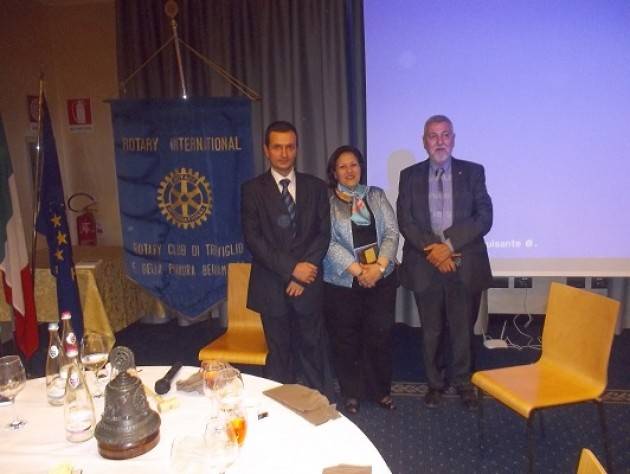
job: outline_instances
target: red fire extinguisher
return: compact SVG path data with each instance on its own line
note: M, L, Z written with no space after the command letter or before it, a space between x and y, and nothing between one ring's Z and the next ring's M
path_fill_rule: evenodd
M96 207L96 200L90 195L86 193L76 193L68 198L68 207L70 210L79 214L76 219L77 232L78 238L78 245L93 246L97 246L97 225L95 217ZM81 207L73 208L71 203L78 197L88 198L89 202Z

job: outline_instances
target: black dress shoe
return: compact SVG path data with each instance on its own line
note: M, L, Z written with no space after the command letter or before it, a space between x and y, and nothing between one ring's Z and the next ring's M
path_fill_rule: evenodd
M358 400L354 398L347 398L345 402L344 407L346 412L350 414L357 414L359 410L360 405Z
M424 398L425 407L426 406L429 408L434 408L438 406L441 402L442 396L441 390L433 388L430 388Z
M396 410L396 407L391 397L391 396L388 395L376 403L382 408L386 410L391 411Z
M465 407L471 410L477 409L479 404L478 402L477 395L473 387L464 387L466 388L461 388L457 390L462 402Z

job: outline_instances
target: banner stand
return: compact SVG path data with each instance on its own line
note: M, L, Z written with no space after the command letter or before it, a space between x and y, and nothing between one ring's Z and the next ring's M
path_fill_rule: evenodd
M161 46L143 63L124 80L120 82L119 89L121 96L126 95L126 86L135 76L167 47L171 42L174 45L180 83L182 98L186 99L188 98L182 62L180 45L188 49L192 55L203 62L248 98L253 101L257 101L261 100L261 96L247 85L232 75L225 69L205 56L187 43L178 36L176 19L179 9L176 0L170 0L165 3L164 12L170 19L172 33L171 37Z

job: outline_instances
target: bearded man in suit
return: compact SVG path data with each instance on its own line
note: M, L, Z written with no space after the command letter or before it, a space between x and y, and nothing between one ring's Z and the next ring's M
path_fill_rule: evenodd
M400 231L405 239L400 275L401 285L413 291L420 316L423 333L423 357L429 388L424 400L427 407L436 407L441 401L441 395L447 387L445 361L448 360L445 341L450 341L451 356L450 379L466 407L477 408L476 396L470 381L473 359L471 346L474 322L478 312L481 292L489 286L492 278L487 250L483 237L491 229L493 212L491 199L486 189L484 168L478 164L454 158L451 154L455 143L455 135L451 119L442 115L429 117L425 124L423 142L429 158L405 169L400 174L397 213Z
M260 313L269 351L264 372L266 377L282 383L296 383L296 373L300 368L306 385L332 397L332 384L330 379L322 310L323 290L321 264L328 248L330 237L330 215L326 184L318 178L294 170L298 148L298 133L290 122L278 121L270 124L266 129L264 141L264 153L270 164L268 171L243 184L241 218L245 242L253 257L247 304L248 308Z

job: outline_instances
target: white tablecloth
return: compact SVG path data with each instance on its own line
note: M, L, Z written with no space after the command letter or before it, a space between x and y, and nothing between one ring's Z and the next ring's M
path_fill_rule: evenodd
M180 402L180 407L161 414L160 442L154 449L138 457L122 461L106 460L99 455L95 438L76 444L66 441L63 420L63 408L49 406L46 399L44 378L29 381L24 389L16 398L17 411L29 422L21 431L13 432L0 428L0 471L4 474L46 473L64 460L83 470L83 474L104 473L126 474L157 473L170 473L170 448L174 438L185 435L202 435L210 412L210 401L200 394L175 391L175 382L166 397L176 396ZM320 473L324 467L343 463L350 464L371 465L373 474L386 474L390 471L377 449L356 425L343 416L319 426L314 426L278 403L263 395L262 391L277 385L274 381L244 374L246 395L252 410L267 411L269 415L265 418L250 424L244 445L240 451L238 459L228 470L228 474L279 473ZM151 387L166 371L168 367L142 367L141 378ZM0 424L5 425L10 416L10 407L0 407ZM185 378L198 369L184 366L175 379ZM96 400L95 407L99 421L103 408L103 398Z

